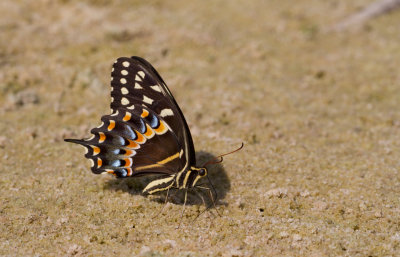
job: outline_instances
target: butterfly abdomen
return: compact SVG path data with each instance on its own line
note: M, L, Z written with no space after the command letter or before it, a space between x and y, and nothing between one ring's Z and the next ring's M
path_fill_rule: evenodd
M143 193L146 194L153 194L157 192L164 191L174 187L175 179L175 175L171 175L169 176L163 177L158 179L151 182L143 189Z

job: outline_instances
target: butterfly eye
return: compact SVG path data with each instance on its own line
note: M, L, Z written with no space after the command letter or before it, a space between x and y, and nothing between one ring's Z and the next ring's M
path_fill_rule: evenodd
M205 176L207 172L206 173L206 169L202 168L204 169L200 169L199 171L199 175L202 177Z

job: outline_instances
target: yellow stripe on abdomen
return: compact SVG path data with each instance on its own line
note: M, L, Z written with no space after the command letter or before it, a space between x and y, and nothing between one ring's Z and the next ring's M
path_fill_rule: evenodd
M152 194L156 192L167 190L173 186L174 178L175 177L173 174L172 176L165 178L159 179L151 182L144 188L143 193Z

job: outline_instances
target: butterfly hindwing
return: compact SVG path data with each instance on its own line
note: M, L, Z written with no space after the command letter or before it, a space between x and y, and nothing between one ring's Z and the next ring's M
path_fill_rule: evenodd
M190 132L182 113L168 88L156 70L144 59L137 57L120 57L113 65L111 84L111 109L112 113L101 117L102 124L91 130L92 138L80 140L70 139L65 140L83 145L87 151L85 157L91 161L92 172L97 174L105 172L111 173L119 177L139 176L150 174L160 174L169 175L174 174L189 167L195 163L194 149Z

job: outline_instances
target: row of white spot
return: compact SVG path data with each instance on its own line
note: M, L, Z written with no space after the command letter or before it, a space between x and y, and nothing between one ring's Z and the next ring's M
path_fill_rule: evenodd
M137 89L143 89L143 87L137 82L142 82L145 77L145 73L142 71L138 71L138 72L135 77L135 84L134 88ZM166 108L162 110L160 114L162 117L169 116L173 116L173 113L171 109ZM153 99L143 95L143 102L151 105L154 101ZM130 100L125 97L121 97L121 104L125 106L130 104ZM127 95L129 94L129 90L125 87L121 87L121 91L122 95ZM149 87L152 89L158 92L162 92L159 85L154 85ZM128 68L131 64L127 61L125 61L121 63L123 67ZM130 73L126 70L125 69L121 70L121 75L126 76ZM125 78L121 78L119 82L124 85L128 82ZM128 107L128 109L132 109L134 108L133 104L132 106ZM112 72L114 72L114 68L112 68ZM111 100L114 101L113 97ZM113 77L110 79L113 80Z

